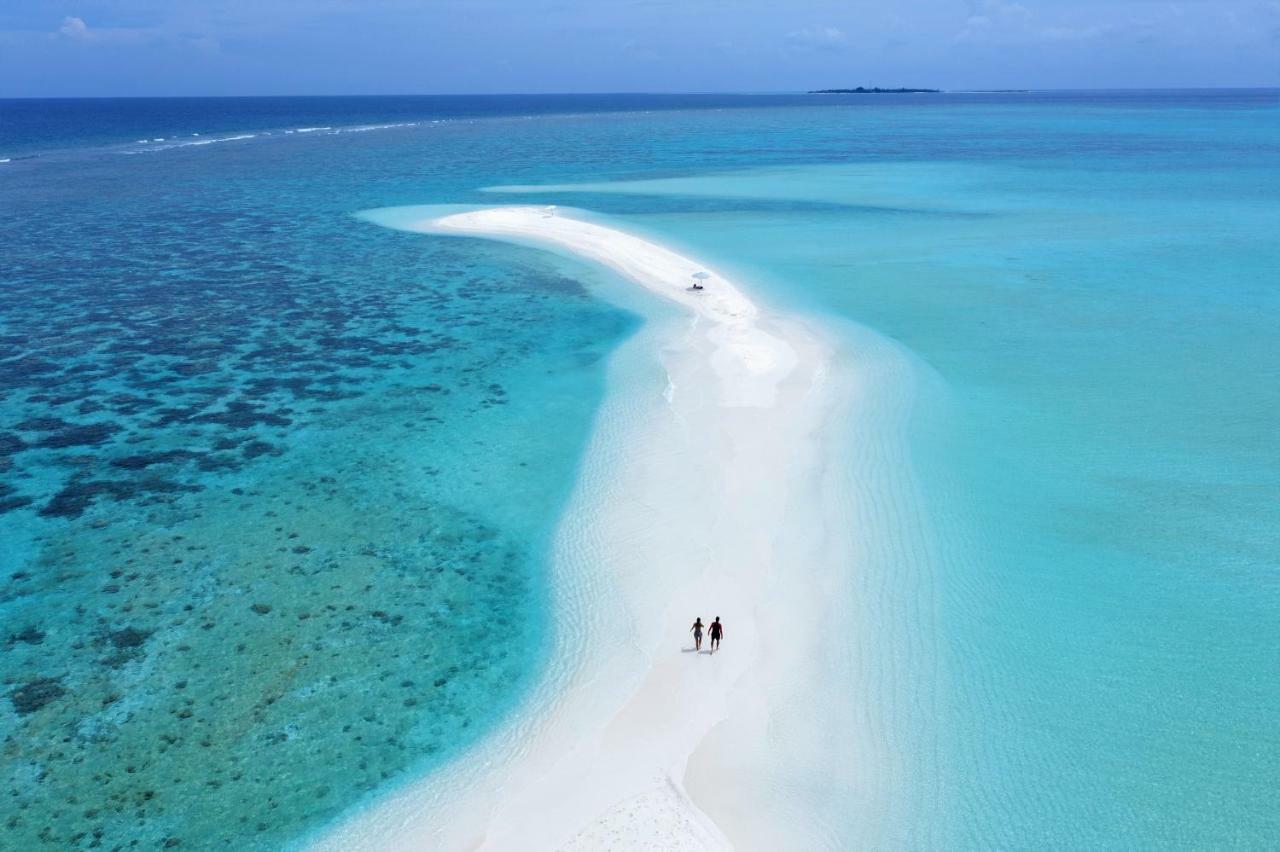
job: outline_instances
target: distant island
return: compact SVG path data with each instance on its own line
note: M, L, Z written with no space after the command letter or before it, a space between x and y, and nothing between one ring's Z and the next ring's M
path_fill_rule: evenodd
M922 88L882 88L876 87L868 88L860 86L856 88L846 88L811 90L806 93L813 94L891 94L914 93L941 93L940 89Z

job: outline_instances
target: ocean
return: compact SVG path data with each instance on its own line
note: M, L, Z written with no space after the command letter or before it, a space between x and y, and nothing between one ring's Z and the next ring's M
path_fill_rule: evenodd
M20 849L139 846L279 848L451 763L518 709L549 663L554 621L548 586L550 545L603 399L609 357L646 319L602 297L612 273L533 248L380 229L357 214L400 205L535 203L582 207L729 271L764 305L808 315L847 336L851 352L897 346L911 366L892 389L905 456L890 467L851 457L846 474L863 500L845 617L867 627L850 682L829 685L850 711L831 725L866 725L891 758L875 818L824 790L836 846L1274 846L1280 835L1274 800L1280 762L1280 437L1280 290L1280 93L1264 90L844 96L674 95L0 101L0 610L5 628L0 773L9 792L0 845Z

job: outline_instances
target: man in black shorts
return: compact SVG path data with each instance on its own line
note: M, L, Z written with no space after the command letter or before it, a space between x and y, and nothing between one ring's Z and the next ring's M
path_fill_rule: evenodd
M723 632L723 628L718 615L709 627L710 639L710 648L713 654L718 649Z

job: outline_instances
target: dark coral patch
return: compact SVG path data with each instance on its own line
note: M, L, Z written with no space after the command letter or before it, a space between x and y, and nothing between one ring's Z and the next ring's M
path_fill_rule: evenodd
M216 455L212 454L200 458L197 464L199 470L207 472L226 472L238 470L243 466L233 457L225 455Z
M183 450L168 451L137 454L116 459L110 463L115 467L130 470L137 470L144 469L153 465L175 463L201 458L203 454L198 452Z
M69 426L52 433L35 445L44 448L65 448L75 446L96 446L105 442L116 432L120 431L120 427L111 424L101 423Z
M79 517L99 496L106 496L117 501L136 499L148 495L203 491L203 486L182 483L153 477L139 480L93 480L74 478L47 503L39 512L41 516L71 518Z
M176 424L191 422L204 410L204 406L197 405L193 406L170 406L162 407L156 410L157 419L147 424L148 428L157 429Z
M245 458L252 459L267 455L281 455L283 451L269 443L262 441L252 441L243 447L242 452Z
M260 425L286 427L292 424L292 420L282 415L263 410L249 403L241 401L233 401L227 404L225 411L206 413L192 419L196 422L220 424L229 428L241 429L250 428Z
M45 632L38 629L34 626L28 626L18 633L10 635L9 644L15 644L19 642L35 645L41 644L46 636Z
M151 631L143 631L132 627L129 627L110 633L108 637L111 643L118 649L128 649L141 647L151 635Z
M66 694L66 690L61 686L60 679L43 677L34 679L14 690L10 695L11 701L16 712L21 715L25 715L37 711Z
M0 514L2 514L29 506L33 503L32 497L18 496L16 497L0 498Z
M108 396L105 401L118 415L134 415L148 409L156 407L159 403L154 400L125 393Z
M46 431L51 432L71 428L74 424L69 423L57 417L53 417L45 416L28 418L16 424L16 428L25 431Z
M62 369L55 362L36 356L27 356L8 363L6 372L15 377L12 386L19 386L19 379L34 379L57 373Z
M7 483L0 482L0 514L30 505L33 502L31 498L19 494L15 488Z

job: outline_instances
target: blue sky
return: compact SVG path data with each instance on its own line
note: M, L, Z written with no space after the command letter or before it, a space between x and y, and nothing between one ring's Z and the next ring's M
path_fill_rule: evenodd
M774 91L850 85L1028 88L1280 85L1280 0L900 0L896 3L853 0L267 0L6 0L0 7L0 96L638 91Z

